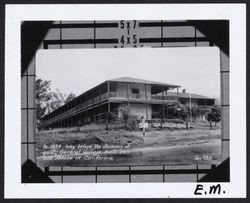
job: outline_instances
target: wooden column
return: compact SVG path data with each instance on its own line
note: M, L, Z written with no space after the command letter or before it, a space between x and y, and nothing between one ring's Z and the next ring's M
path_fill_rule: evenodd
M108 80L107 82L107 87L108 99L110 96L110 84Z
M110 102L108 102L108 113L110 113Z
M168 87L165 91L165 97L167 98L167 92L169 88ZM167 113L166 117L168 117L168 104L166 107L166 111ZM167 100L168 100L169 99L167 99Z
M100 110L101 106L98 106L97 110L98 108L98 116L97 119L99 123L100 121L100 115L101 111Z
M109 125L108 127L109 122L110 108L110 102L107 103L107 109L108 107L106 115L106 131L110 130L109 129Z
M164 102L163 98L164 94L163 95L164 89L162 86L162 108L161 121L161 130L163 127L162 126L165 113Z
M177 87L177 101L179 101L179 87Z
M191 93L189 93L189 101L190 115L190 125L192 122L192 111L191 98Z
M164 97L164 93L165 89L166 88L162 87L162 96L163 110L163 120L165 117L165 108Z
M145 83L145 93L146 107L146 119L148 119L148 113L147 104L148 106L147 102L148 98L147 100L147 85Z
M129 83L127 83L127 98L129 101ZM130 103L128 101L128 106L130 109Z
M127 99L129 99L129 83L127 83Z
M110 84L108 80L107 82L107 86L108 100L107 106L106 117L106 131L110 130L109 129L108 124L109 124L109 120L110 108L109 97L110 99Z

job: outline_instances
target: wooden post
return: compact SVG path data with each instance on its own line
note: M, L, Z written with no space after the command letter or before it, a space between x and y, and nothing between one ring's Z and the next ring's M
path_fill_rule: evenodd
M99 123L101 121L100 116L101 112L100 108L101 110L101 106L99 104L98 109L98 121Z
M166 88L162 87L162 99L163 107L162 105L163 109L163 120L162 120L164 123L165 113L165 108L164 97L164 93L165 89Z
M177 87L177 101L179 101L179 87Z
M163 121L164 109L164 105L163 101L164 103L163 98L163 86L162 89L162 107L161 120L161 131L163 127L162 124L163 126Z
M108 131L108 112L106 112L106 131Z
M107 87L108 99L110 96L110 84L108 80L107 82Z
M178 104L177 102L178 108L178 119L180 119L180 108L179 95L179 87L177 87L177 98Z
M84 112L82 112L81 115L81 121L83 125L84 123Z
M165 115L167 119L168 116L168 105L166 105L166 112L167 114ZM168 87L165 91L165 96L168 101L167 96Z
M108 133L109 127L108 125L109 123L110 108L110 102L107 103L108 107L108 110L106 114L106 130Z
M77 122L77 130L79 133L80 129L80 119L78 117Z
M188 121L186 119L186 128L188 131Z
M107 109L106 116L106 129L107 133L109 129L108 123L109 125L109 120L110 108L110 104L109 100L110 96L110 85L109 81L107 81L107 85L108 97Z
M190 115L190 125L192 122L192 111L191 98L191 94L189 94L189 101Z
M147 102L147 85L145 83L145 93L146 107L146 118L148 121L148 115Z
M127 83L127 98L129 101L129 83ZM130 103L128 101L128 106L130 109Z
M110 113L110 102L108 102L108 113Z
M127 83L127 99L129 99L129 83Z

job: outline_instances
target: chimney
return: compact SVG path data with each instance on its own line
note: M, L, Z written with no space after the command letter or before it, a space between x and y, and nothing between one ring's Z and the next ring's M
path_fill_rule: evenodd
M186 93L186 89L184 89L183 88L182 93Z

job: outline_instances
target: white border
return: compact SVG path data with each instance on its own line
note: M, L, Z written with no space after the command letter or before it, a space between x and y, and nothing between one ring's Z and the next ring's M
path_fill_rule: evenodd
M246 84L246 8L245 4L160 4L144 4L138 5L134 4L116 5L111 5L6 5L5 62L5 198L165 198L169 197L188 198L194 197L205 198L208 196L195 196L194 191L196 187L197 183L103 183L97 184L93 183L69 184L21 184L21 123L20 100L21 96L20 71L20 22L24 20L124 20L163 20L220 19L226 19L230 20L230 140L230 165L231 183L222 183L225 194L209 196L211 197L246 197ZM207 183L203 183L205 189L212 184Z

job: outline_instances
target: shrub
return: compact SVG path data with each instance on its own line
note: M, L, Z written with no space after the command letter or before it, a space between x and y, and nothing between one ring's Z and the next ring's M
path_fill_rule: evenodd
M217 123L220 122L221 118L221 110L219 106L215 106L213 107L212 107L210 111L207 115L206 117L209 122L213 122L215 123L215 127Z
M124 125L125 129L130 130L137 130L138 128L138 119L135 115L134 116L131 112L129 107L127 106L125 106L121 108L122 120L122 121Z
M118 120L118 115L117 114L119 113L114 112L110 112L106 115L108 116L108 120L109 122L113 122Z

